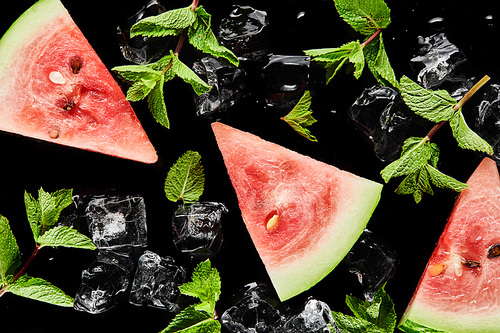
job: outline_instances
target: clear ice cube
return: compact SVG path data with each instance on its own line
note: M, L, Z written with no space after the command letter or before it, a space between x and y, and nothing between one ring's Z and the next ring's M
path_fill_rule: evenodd
M235 5L230 15L222 20L219 26L219 30L218 35L220 43L235 53L241 60L261 61L268 51L268 29L269 23L266 11L257 10L249 6L245 6Z
M419 71L417 80L424 88L434 88L441 85L445 81L451 81L464 80L463 76L455 71L457 66L466 61L464 54L460 49L449 41L444 33L440 33L425 38L420 35L418 42L419 46L418 55L411 59L411 64Z
M206 57L201 59L193 64L193 70L213 88L209 92L199 95L195 95L196 114L213 120L220 116L242 100L247 94L245 84L246 73L243 69L223 64L215 58L211 57Z
M396 265L396 257L394 252L387 248L381 243L375 239L370 231L365 230L362 235L344 259L343 263L348 270L356 276L358 281L362 288L362 293L367 301L373 301L376 291L393 276Z
M180 309L178 302L180 294L179 286L184 283L186 276L184 268L176 265L173 257L162 257L155 253L150 251L145 251L139 258L130 293L129 302L135 305L145 305L165 309L170 312L178 312Z
M227 209L222 203L214 202L198 202L196 203L180 205L174 215L172 223L173 229L173 239L176 249L180 251L195 254L211 254L215 253L220 249L223 239L221 220L222 213L226 213Z
M351 107L348 114L350 118L361 131L366 139L373 147L376 156L382 161L391 161L398 157L402 144L406 137L406 131L411 122L412 114L397 91L389 87L375 85L375 86L365 89L361 95L356 100Z
M279 302L269 287L263 284L254 283L250 283L243 288L240 292L239 298L233 306L229 308L222 314L221 319L223 326L232 333L274 333L281 332L280 328L284 321L284 317L277 308Z
M330 328L333 327L337 333L338 329L336 326L330 309L328 305L321 301L313 299L309 299L305 305L304 310L300 313L289 318L282 327L282 333L324 333L331 332Z
M492 84L487 87L484 93L482 100L476 109L477 111L475 122L474 124L476 132L492 146L494 152L493 156L498 163L500 163L500 85L496 84Z
M146 209L143 197L126 195L128 196L103 196L93 197L88 203L85 214L88 226L93 242L99 249L110 248L114 248L122 246L147 246Z
M88 269L82 271L81 282L79 287L76 293L74 305L75 309L93 314L98 314L108 311L114 307L120 302L129 286L130 272L129 268L133 267L133 263L126 252L120 253L115 253L110 250L105 252L100 252L96 260L92 263ZM128 257L129 262L126 262Z

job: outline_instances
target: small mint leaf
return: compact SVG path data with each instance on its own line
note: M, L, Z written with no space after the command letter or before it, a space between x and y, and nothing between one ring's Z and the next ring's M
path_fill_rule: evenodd
M390 10L383 0L334 0L336 8L339 14L344 20L347 23L356 31L367 36L371 35L377 31L377 30L386 28L391 22L390 15Z
M9 221L4 216L0 215L0 288L8 283L7 278L8 275L13 275L19 267L21 262L21 258L19 248L16 241L15 237L10 228Z
M492 155L493 153L493 148L483 139L468 127L466 123L460 108L453 116L450 120L450 125L453 134L460 148L483 152Z
M280 118L289 124L297 133L311 141L317 142L316 138L307 128L318 121L312 116L312 111L310 111L311 101L311 96L309 91L305 91L303 95L299 101L291 111L285 116Z
M406 319L403 324L398 326L398 329L406 333L451 333L449 332L435 329L427 327L412 321L408 319Z
M339 312L332 311L332 315L336 326L341 332L358 333L388 333L387 331L378 327L369 321L351 316L349 316Z
M65 226L59 226L47 230L45 233L38 238L38 244L42 246L58 247L59 246L71 248L76 248L93 250L97 248L92 241L86 236L82 234L75 229Z
M194 305L191 305L184 309L174 317L174 318L167 328L160 332L163 333L194 333L198 332L209 333L219 333L221 329L221 325L219 321L214 319L212 315L205 311L201 311L196 309Z
M123 66L115 66L112 70L117 73L120 78L126 81L131 83L136 82L140 80L146 76L152 76L157 75L158 71L150 67L150 65L125 65Z
M211 29L211 15L207 13L203 6L198 6L196 10L197 17L195 23L189 27L188 34L188 39L191 45L203 52L210 54L215 57L225 59L235 66L239 66L239 60L234 53L225 47L220 45L217 39Z
M6 286L6 290L16 295L64 307L72 307L74 302L73 298L65 294L62 290L48 282L40 278L36 278L25 275L23 275L14 282Z
M167 128L171 127L168 118L166 105L164 97L164 84L165 80L163 76L162 76L151 91L148 96L148 107L154 118L157 122Z
M404 75L400 80L401 90L401 94L406 104L413 112L430 121L437 123L443 121L450 121L456 112L453 108L457 103L457 101L451 97L447 91L443 90L436 90L436 91L425 89Z
M205 179L203 169L201 162L201 157L198 152L188 151L182 155L170 169L166 178L165 185L165 192L168 199L174 202L182 199L184 203L190 203L198 201L199 198L203 192Z
M363 50L366 58L368 68L369 68L373 75L380 84L386 86L392 86L398 89L400 88L400 85L396 78L394 71L391 65L383 42L382 34L381 32L377 38L366 45Z
M139 35L147 37L162 37L181 34L182 30L192 25L196 19L196 15L189 5L189 7L180 8L168 11L155 16L148 17L134 24L130 30L130 36L134 37Z
M453 178L442 173L433 166L427 164L426 169L433 184L440 188L446 189L450 189L454 191L459 192L469 187L466 183L463 183Z
M202 80L198 75L182 62L181 62L177 56L174 56L172 65L171 70L174 73L187 83L191 85L194 91L198 95L200 95L209 91L210 91L211 87Z
M127 92L127 97L126 95L127 100L132 101L137 101L145 99L148 96L158 83L158 82L164 78L161 72L153 72L151 73L146 73L140 78L131 85Z

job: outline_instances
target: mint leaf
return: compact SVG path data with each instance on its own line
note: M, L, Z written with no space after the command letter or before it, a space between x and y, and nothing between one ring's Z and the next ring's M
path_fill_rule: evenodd
M209 91L212 87L207 84L194 72L186 65L182 62L181 62L177 56L173 56L173 63L171 69L174 73L187 83L191 85L194 91L198 96Z
M42 235L38 239L38 243L41 247L45 246L56 247L60 246L72 248L88 249L93 250L97 248L90 239L86 236L82 234L75 229L65 226L60 226L49 229Z
M211 314L215 309L215 305L219 298L221 291L221 282L219 274L216 269L211 267L210 260L205 260L197 265L193 272L192 278L192 282L185 283L179 287L181 293L190 296L199 298L202 303L208 303Z
M214 319L214 317L205 311L201 311L197 310L194 306L189 306L176 315L172 321L166 329L165 329L160 333L173 333L177 332L182 333L219 333L221 329L220 322Z
M461 148L483 152L492 155L493 153L493 148L483 139L468 127L466 123L460 108L453 116L450 120L450 125L454 137Z
M20 251L13 233L12 232L8 220L4 216L0 215L0 288L8 283L7 278L8 275L13 275L17 269L20 265L21 261Z
M449 333L449 332L441 330L439 330L427 327L407 319L406 319L402 325L398 326L398 329L406 333Z
M74 299L67 295L59 288L40 278L36 278L25 275L20 277L14 282L6 286L6 290L16 295L64 307L73 307Z
M149 74L144 76L132 84L127 91L127 95L126 96L127 100L132 101L139 101L145 99L156 86L160 80L163 80L163 76L160 72L156 74Z
M133 37L140 35L147 37L162 37L181 34L182 30L192 25L196 19L196 15L189 5L189 7L187 7L171 10L155 16L148 17L134 24L130 30L130 36Z
M202 52L210 54L218 58L223 58L225 59L235 66L239 66L239 60L234 53L225 47L220 45L211 29L211 17L202 6L198 6L195 11L197 15L196 20L189 28L187 36L188 36L189 43Z
M426 169L433 184L440 188L446 189L450 189L454 191L459 192L469 187L466 183L463 183L453 178L442 173L433 166L427 164Z
M303 95L299 101L291 111L290 113L283 117L280 118L288 123L297 133L311 141L317 142L316 137L306 128L318 121L312 116L312 111L310 111L311 101L311 96L309 91L305 91Z
M455 112L453 108L457 103L457 101L451 97L447 91L443 90L436 90L436 91L425 89L404 75L400 80L401 90L401 94L405 102L410 109L417 114L426 119L436 123L443 121L449 121L454 116Z
M166 197L171 201L176 202L181 199L186 203L196 202L203 192L205 179L204 176L203 167L201 163L201 157L198 152L192 151L186 151L170 169L166 178L164 190L165 188Z
M382 34L381 32L376 39L365 45L363 49L367 64L368 67L377 81L382 85L387 86L392 86L398 89L400 88L400 85L396 78L394 71L391 65L383 42Z
M391 22L390 15L390 10L383 0L334 0L336 8L339 14L355 31L368 36L376 32L377 30L386 28Z
M422 198L424 193L431 195L435 194L430 183L431 180L428 172L425 166L413 172L406 177L400 184L396 190L395 193L402 195L413 195L415 202L418 203L420 202Z
M358 333L387 333L387 331L378 327L372 323L366 320L343 314L338 312L332 311L332 315L334 320L337 327L341 332Z
M170 124L168 118L166 104L164 98L164 86L165 80L163 76L156 82L156 84L149 94L147 99L148 107L154 118L157 122L167 128L170 128Z

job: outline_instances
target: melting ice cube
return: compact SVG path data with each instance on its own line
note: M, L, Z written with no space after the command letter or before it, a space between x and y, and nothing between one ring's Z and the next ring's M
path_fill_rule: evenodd
M171 312L179 312L178 300L180 295L179 286L185 281L186 273L182 267L176 265L174 259L170 257L161 257L156 253L149 251L145 251L138 261L137 267L130 293L129 302L136 305L146 305L154 307L163 308Z
M289 318L283 326L282 331L284 333L324 333L331 332L330 327L334 328L336 332L340 332L336 326L330 309L328 305L320 300L310 299L307 302L302 312Z
M221 203L215 202L196 202L198 203L187 204L179 206L174 215L173 220L173 239L175 247L180 251L191 253L200 253L209 254L217 252L220 248L223 238L221 223L221 214L227 212L227 208Z
M99 249L125 246L147 246L146 209L144 199L138 196L101 196L92 198L89 202L86 208L86 218L93 242Z
M483 99L477 108L477 113L475 121L475 129L479 135L489 143L493 147L494 153L493 157L496 159L497 163L500 163L500 85L496 84L491 84L485 91Z

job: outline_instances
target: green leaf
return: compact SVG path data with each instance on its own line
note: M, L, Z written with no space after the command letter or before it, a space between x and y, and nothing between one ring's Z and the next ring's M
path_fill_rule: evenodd
M336 8L339 14L355 31L368 36L376 32L377 30L386 28L391 22L390 15L390 10L383 0L334 0Z
M338 312L332 311L332 315L336 325L338 329L339 328L341 332L358 333L387 333L387 331L378 327L372 323L366 320L343 314Z
M196 19L196 15L189 5L189 7L187 7L171 10L155 16L148 17L134 24L130 30L130 36L133 37L140 35L147 37L162 37L180 34L184 29L192 25Z
M311 96L309 91L305 91L303 95L299 101L291 111L290 113L283 117L281 119L288 123L297 133L311 141L317 142L316 138L307 128L318 121L312 116L312 111L310 111L311 101Z
M42 246L46 246L55 247L61 246L71 248L76 248L93 250L97 248L90 239L86 236L82 234L75 229L65 226L59 226L47 230L45 233L38 238L38 244Z
M165 127L170 129L170 125L168 117L166 105L164 97L164 83L165 81L163 75L151 91L148 96L148 107L153 116L156 121Z
M449 333L449 332L441 330L439 330L427 327L412 321L408 319L406 319L402 325L398 326L398 329L406 333Z
M219 333L221 329L220 322L214 319L214 317L205 311L200 311L196 309L194 305L192 305L182 310L179 314L177 314L167 328L160 333L173 333L177 332L181 333Z
M64 307L72 307L74 302L73 298L65 294L61 289L40 278L36 278L24 275L11 284L6 286L6 290L16 295Z
M163 81L163 76L161 72L157 72L151 73L146 74L139 79L131 85L127 92L127 97L126 95L127 100L132 101L137 101L145 99L150 93L158 84L161 81Z
M426 168L431 180L434 185L440 188L446 189L450 189L454 191L459 192L469 187L466 183L463 183L453 178L442 173L433 166L427 164Z
M395 193L402 195L413 195L415 202L418 203L420 202L422 198L424 193L428 194L433 195L434 193L430 184L429 174L423 166L422 168L410 174L403 180L395 191Z
M158 70L153 69L150 65L126 65L122 66L117 66L112 69L115 72L124 80L132 83L138 81L142 79L146 76L154 76L158 74Z
M195 11L197 15L196 20L189 28L187 36L188 36L189 43L202 52L210 54L218 58L223 58L225 59L235 66L239 66L239 59L234 53L225 47L220 45L211 29L211 15L207 13L203 6L198 6Z
M209 260L205 260L197 265L193 272L192 281L185 283L179 287L181 293L190 296L199 298L204 303L208 303L211 314L215 309L215 305L219 298L221 291L221 280L218 271L214 268L212 268Z
M483 152L492 155L493 153L493 148L483 139L468 127L462 113L459 109L453 116L450 121L450 125L453 134L460 148Z
M194 72L186 65L182 62L181 62L177 56L173 56L173 63L171 69L174 73L187 83L191 85L194 91L198 95L200 95L209 91L210 91L211 87L206 83Z
M451 97L447 91L443 90L436 90L436 91L425 89L404 75L400 80L401 90L401 94L405 102L410 109L417 114L426 119L436 123L443 121L450 121L455 114L455 110L453 108L457 103L457 101Z
M186 203L196 202L203 193L205 180L204 176L203 167L201 163L201 157L198 152L190 151L186 151L170 169L166 178L165 185L165 189L166 197L171 201L176 202L181 199Z
M19 248L16 241L15 237L10 228L9 221L4 216L0 215L0 288L8 283L7 278L8 275L13 275L19 267L21 262L21 258Z
M374 40L367 44L363 49L367 64L368 67L377 81L382 85L387 86L392 86L399 90L400 89L400 85L396 78L394 71L390 63L383 41L381 32L378 37Z

